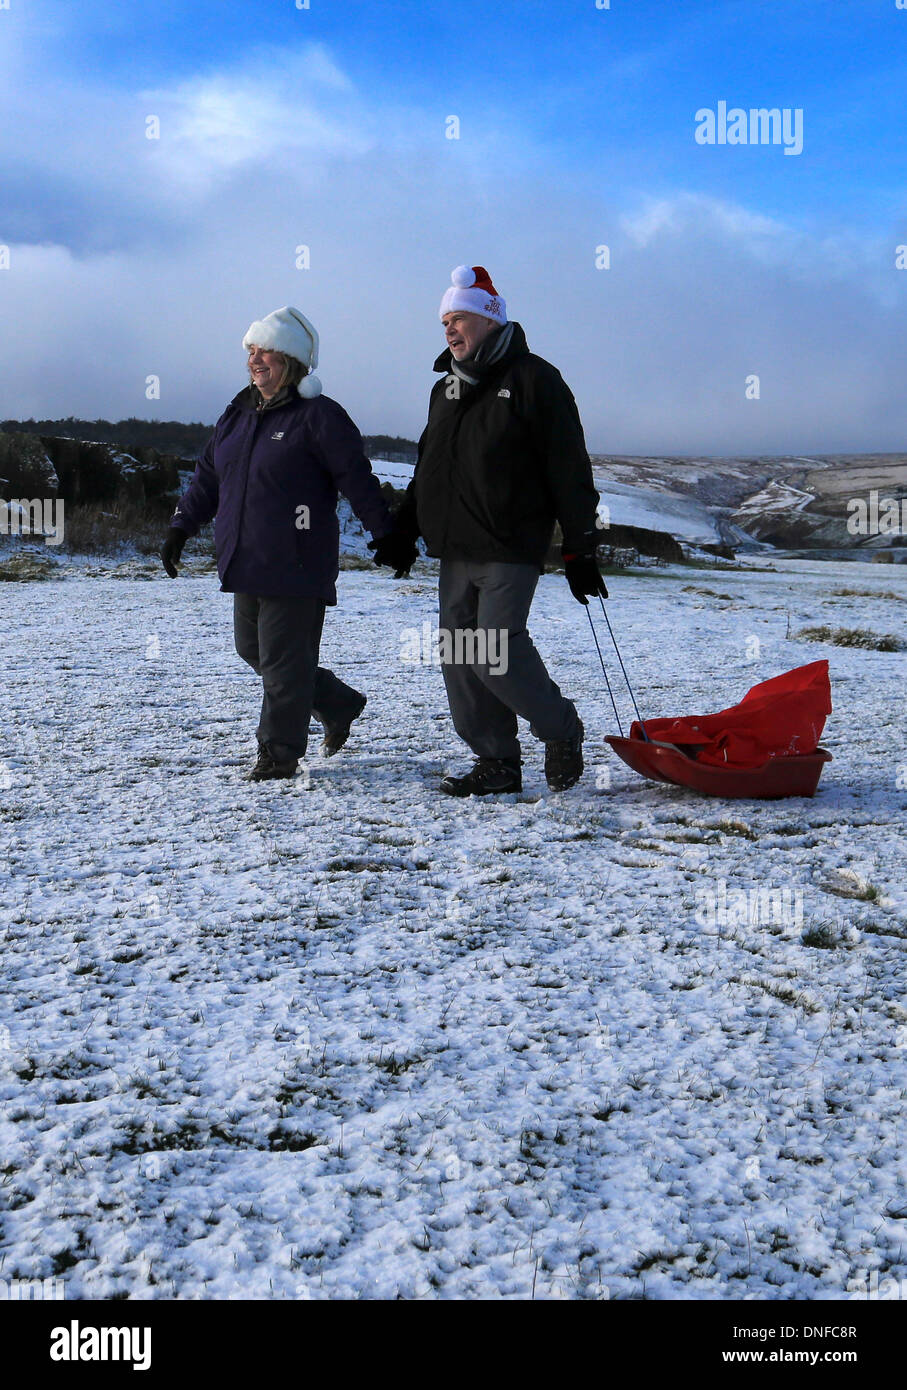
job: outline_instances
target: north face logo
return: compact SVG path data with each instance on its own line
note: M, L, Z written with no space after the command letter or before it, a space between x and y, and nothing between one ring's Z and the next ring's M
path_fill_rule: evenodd
M498 395L500 397L509 399L511 394L509 389L503 388L499 390Z
M272 440L279 440L283 439L285 431L278 431L273 433L271 437Z

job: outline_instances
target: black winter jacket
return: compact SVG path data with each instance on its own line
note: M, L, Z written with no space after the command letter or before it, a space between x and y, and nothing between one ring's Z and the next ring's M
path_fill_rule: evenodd
M405 534L423 536L429 555L442 558L543 564L557 520L562 528L565 552L588 552L596 524L597 493L575 399L555 367L529 351L522 328L515 323L511 344L500 362L484 370L478 385L472 386L452 374L449 348L438 357L433 370L447 374L432 388L427 425L421 437L415 472L395 524Z

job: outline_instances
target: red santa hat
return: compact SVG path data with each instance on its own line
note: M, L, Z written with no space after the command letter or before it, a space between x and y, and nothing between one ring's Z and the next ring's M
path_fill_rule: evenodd
M507 322L506 305L494 287L485 267L460 265L451 274L452 285L446 291L441 302L440 317L457 310L472 312L493 320L502 325Z

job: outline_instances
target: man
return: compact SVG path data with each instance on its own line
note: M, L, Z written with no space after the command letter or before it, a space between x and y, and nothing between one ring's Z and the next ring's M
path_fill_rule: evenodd
M507 320L506 307L484 267L459 266L441 302L440 315L448 345L433 366L444 375L433 388L414 475L390 536L373 543L376 563L405 563L405 547L422 534L429 555L441 558L439 590L441 632L466 633L486 640L459 644L459 656L470 647L469 659L444 659L443 670L454 727L476 756L475 766L466 775L444 777L440 790L455 796L518 792L522 787L517 717L526 718L534 735L545 743L545 772L549 787L560 792L575 784L583 772L583 726L575 708L550 677L525 625L556 522L561 524L566 576L575 599L587 605L589 595L608 596L596 562L598 497L575 400L555 367L529 351L522 327ZM493 663L486 659L491 649L507 658Z

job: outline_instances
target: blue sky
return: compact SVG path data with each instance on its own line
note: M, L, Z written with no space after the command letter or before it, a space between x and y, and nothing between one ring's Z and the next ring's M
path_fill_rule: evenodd
M0 15L0 246L9 246L9 267L0 271L0 307L16 331L0 350L0 414L215 418L242 381L241 336L249 321L284 303L297 303L320 327L324 389L342 402L365 431L419 433L438 344L437 303L455 263L485 263L536 351L556 362L578 397L591 449L606 452L827 452L902 448L907 420L902 351L907 272L895 269L896 246L907 242L907 13L892 0L632 0L504 3L319 0L309 2L124 4L14 1ZM727 105L803 109L803 153L766 145L704 146L694 140L696 111ZM594 268L597 245L610 246L611 269ZM296 245L310 246L311 269L295 268ZM160 117L160 140L144 139L147 115ZM445 139L447 116L460 118L460 139ZM160 399L145 398L148 375L160 377ZM744 381L759 376L759 399L746 398Z

